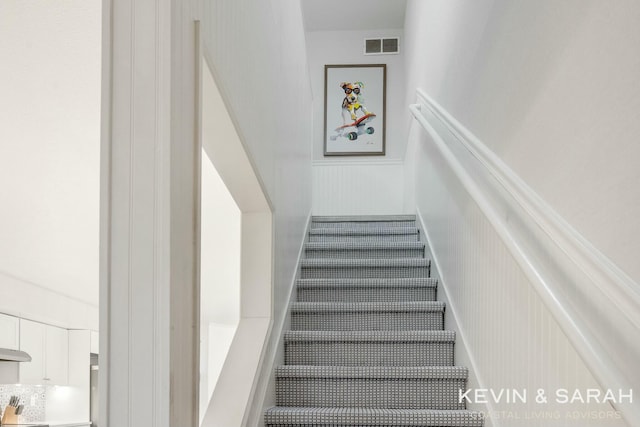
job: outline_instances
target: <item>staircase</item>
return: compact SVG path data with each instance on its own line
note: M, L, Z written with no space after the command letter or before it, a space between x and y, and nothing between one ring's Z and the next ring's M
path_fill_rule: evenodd
M454 365L455 332L444 330L444 303L436 300L437 280L430 278L431 263L425 256L425 245L421 241L414 216L390 216L386 217L313 217L296 291L296 302L291 305L291 330L285 333L285 364L276 368L276 405L265 412L265 425L271 427L364 426L483 426L480 413L465 410L465 403L458 400L458 389L466 389L467 368Z

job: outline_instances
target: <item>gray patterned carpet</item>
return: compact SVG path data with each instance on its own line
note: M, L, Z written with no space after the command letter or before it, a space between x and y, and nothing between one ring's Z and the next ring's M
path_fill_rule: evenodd
M296 299L291 308L291 330L285 333L285 364L276 368L276 405L265 412L265 425L275 427L368 427L395 426L466 427L483 425L481 414L468 410L458 400L458 390L466 388L467 368L454 365L455 332L444 330L444 303L436 300L437 281L431 278L431 261L425 258L425 248L413 216L388 216L384 217L314 217L296 289Z

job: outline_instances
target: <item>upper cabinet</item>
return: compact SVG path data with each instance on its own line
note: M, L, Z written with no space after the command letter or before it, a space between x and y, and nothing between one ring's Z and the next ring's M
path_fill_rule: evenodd
M30 354L32 358L31 362L20 363L20 382L26 384L41 384L64 385L68 384L69 343L67 330L60 328L28 320L20 319L20 349Z
M68 379L69 385L90 388L90 372L91 358L90 354L91 340L91 332L88 330L69 330L69 366Z
M19 318L2 314L0 314L0 348L3 348L15 350L20 350L19 333Z
M32 361L20 363L19 368L19 382L26 384L44 384L45 373L44 368L45 345L44 334L44 329L45 325L43 324L22 319L20 319L20 349L26 352L32 357Z
M69 343L68 330L56 327L45 325L45 381L51 384L60 385L68 385L69 356Z

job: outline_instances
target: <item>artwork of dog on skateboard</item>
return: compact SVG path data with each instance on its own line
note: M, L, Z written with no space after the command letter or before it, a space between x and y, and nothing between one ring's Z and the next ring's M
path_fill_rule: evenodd
M344 137L351 141L357 140L359 135L365 134L373 134L376 130L371 126L366 125L377 116L368 110L364 104L364 99L362 95L362 90L365 86L361 81L356 82L344 82L340 83L340 88L344 91L345 95L342 102L342 112L343 124L335 129L335 134L330 136L330 140L335 140L340 137Z

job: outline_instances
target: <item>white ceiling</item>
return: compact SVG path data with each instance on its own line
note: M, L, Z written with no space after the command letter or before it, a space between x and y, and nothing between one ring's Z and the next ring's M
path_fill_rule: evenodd
M406 0L352 0L348 1L340 0L301 0L302 10L304 18L306 31L325 31L358 30L404 29L404 23L406 4Z

